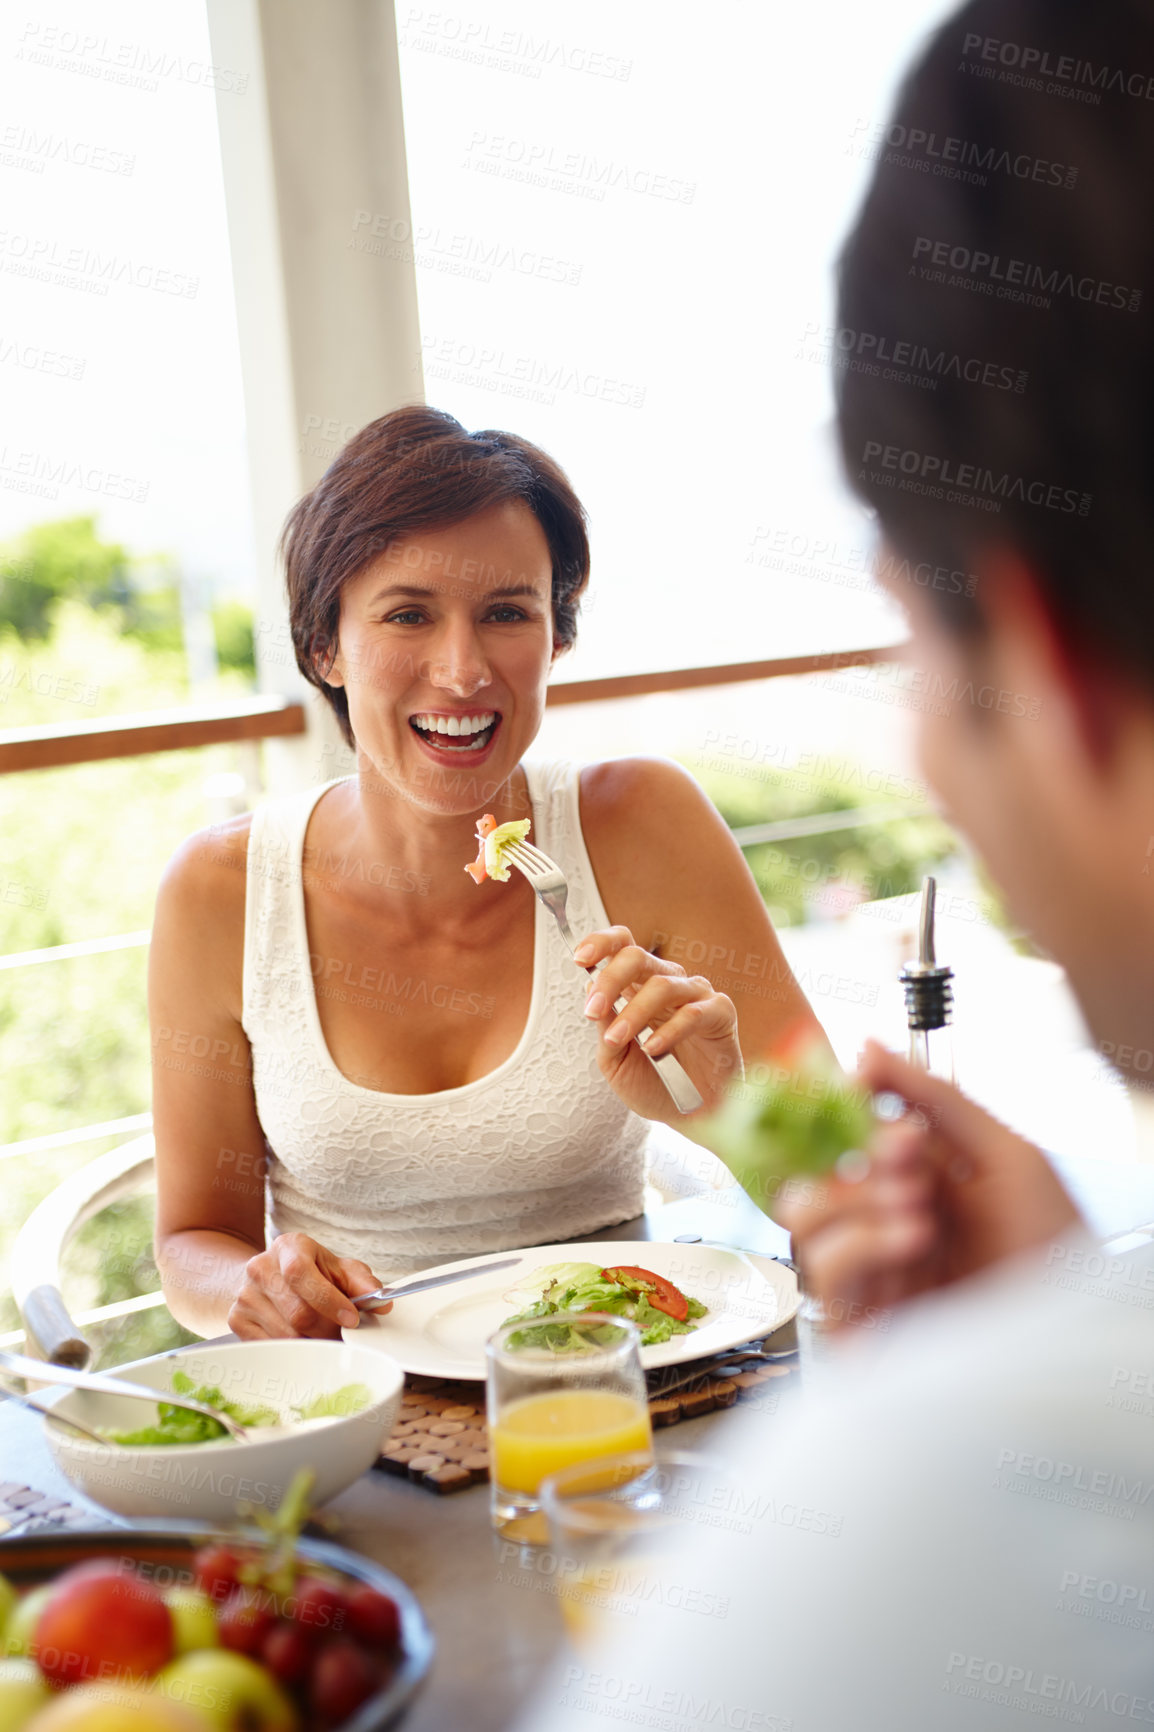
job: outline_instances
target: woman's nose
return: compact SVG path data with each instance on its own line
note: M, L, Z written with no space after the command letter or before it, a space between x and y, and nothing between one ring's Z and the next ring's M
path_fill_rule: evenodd
M446 634L431 657L428 672L430 682L459 696L467 697L491 682L491 672L480 644L471 630L458 630Z

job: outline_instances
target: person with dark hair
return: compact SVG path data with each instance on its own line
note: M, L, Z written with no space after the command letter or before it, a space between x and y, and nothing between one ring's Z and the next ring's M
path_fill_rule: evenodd
M905 608L922 689L963 695L918 714L922 768L1003 889L1013 914L1065 968L1100 1052L1139 1086L1154 1066L1154 354L1154 10L1146 0L972 0L937 30L900 91L883 153L839 268L839 423L847 476L879 518L884 586ZM960 1732L1058 1722L1100 1729L1154 1722L1154 1248L1149 1232L1128 1249L1097 1245L1043 1155L950 1086L871 1045L861 1077L920 1110L877 1133L864 1172L795 1190L783 1210L808 1287L830 1317L859 1318L790 1415L753 1414L739 1438L732 1500L685 1523L692 1540L654 1574L728 1600L702 1634L656 1590L619 1646L566 1667L559 1688L524 1721L535 1732L573 1732L618 1716L639 1724L756 1727L794 1732Z
M572 642L590 564L584 512L563 472L542 450L503 431L468 433L451 416L416 405L384 416L358 432L288 519L283 540L293 640L302 674L325 694L356 757L356 775L282 799L186 843L169 867L158 898L149 969L158 1193L156 1252L169 1309L200 1334L332 1335L358 1319L349 1299L387 1278L459 1256L584 1236L641 1214L649 1120L677 1120L661 1082L632 1039L649 1025L648 1053L675 1052L709 1105L745 1051L759 1053L809 1009L785 962L755 883L724 823L692 779L670 762L625 759L584 767L525 759L540 726L551 665ZM532 822L532 840L564 868L579 962L605 966L591 981L574 962L524 877L477 885L465 872L482 816ZM675 940L688 955L756 955L774 990L737 1017L731 1000L674 960Z
M988 165L956 181L910 170L900 148L883 157L840 263L838 324L843 331L883 333L892 351L961 356L932 393L905 383L897 366L876 374L845 367L838 384L841 449L850 485L875 512L886 549L881 581L906 611L925 689L971 693L948 714L923 713L918 741L924 772L1000 884L1014 917L1065 967L1099 1049L1130 1082L1149 1084L1154 1046L1154 940L1149 863L1154 857L1154 581L1154 230L1141 204L1154 182L1154 81L1144 96L1136 65L1154 61L1154 11L1141 0L1088 9L1076 0L1005 0L968 7L941 30L900 94L888 137L974 142L954 158ZM935 1127L920 1138L903 1126L879 1148L871 1183L833 1186L805 1204L783 1209L813 1285L841 1311L946 1283L1051 1237L1075 1212L1041 1152L893 1056L871 1046L862 1075L870 1087L920 1099Z
M299 668L333 708L347 744L354 747L346 685L329 677L338 648L342 590L350 577L383 556L402 568L416 557L403 540L501 505L522 503L536 519L548 546L553 647L557 654L575 644L580 599L588 583L590 558L584 511L562 470L545 452L507 432L492 430L468 434L452 416L430 408L412 405L372 423L351 439L316 487L290 513L282 538L289 602L291 632Z

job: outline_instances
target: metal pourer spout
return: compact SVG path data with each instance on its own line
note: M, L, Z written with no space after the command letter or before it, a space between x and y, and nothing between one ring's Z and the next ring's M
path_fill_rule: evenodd
M952 1020L953 995L952 990L953 971L949 967L936 965L934 935L936 879L928 875L923 882L919 929L919 952L917 961L909 963L902 969L900 978L904 987L908 1025L911 1032L930 1031L947 1026Z

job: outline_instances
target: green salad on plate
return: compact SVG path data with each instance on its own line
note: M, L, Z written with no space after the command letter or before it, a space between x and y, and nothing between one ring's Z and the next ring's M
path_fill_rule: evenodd
M571 1262L541 1267L533 1272L532 1282L540 1295L529 1307L505 1320L505 1325L522 1324L526 1326L507 1340L510 1348L544 1348L558 1353L587 1350L590 1335L596 1345L596 1330L577 1338L569 1325L550 1320L565 1313L588 1311L624 1317L635 1323L641 1333L641 1346L655 1345L694 1330L698 1319L705 1315L708 1307L653 1271L634 1266L603 1267L591 1262Z

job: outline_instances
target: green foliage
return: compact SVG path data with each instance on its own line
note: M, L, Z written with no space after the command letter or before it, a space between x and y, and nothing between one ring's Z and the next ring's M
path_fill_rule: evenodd
M151 924L156 888L166 863L184 837L210 821L202 786L208 775L237 767L234 747L220 747L0 777L0 955L144 930ZM0 972L0 1144L147 1112L150 1096L150 1060L145 993L146 948L142 946ZM99 715L175 705L188 696L184 654L153 649L119 634L114 613L93 611L81 599L66 596L56 601L52 637L21 644L9 635L0 640L0 726L79 723ZM144 1202L106 1211L73 1243L66 1264L65 1297L74 1313L136 1295L158 1286L149 1251L151 1204ZM126 1135L6 1159L0 1165L0 1334L19 1325L3 1274L9 1245L31 1209L61 1181ZM135 1314L86 1330L106 1364L143 1355L189 1339L163 1309ZM221 687L245 684L234 674Z
M0 634L7 630L27 641L49 639L59 603L70 596L82 599L92 607L122 607L132 588L127 551L118 544L102 543L97 536L94 516L83 516L32 527L0 556Z
M221 747L0 778L0 954L148 929L160 875L181 840L208 820L201 784L210 772L234 767L231 747ZM150 1101L150 1058L145 989L146 948L138 947L0 972L0 1144L146 1112ZM4 1160L0 1170L0 1291L7 1248L29 1211L61 1180L111 1144L97 1144ZM81 1264L68 1300L74 1310L109 1303L155 1285L146 1264L120 1246L106 1270ZM119 1320L109 1352L123 1358L168 1344L162 1333L177 1328L162 1312ZM0 1297L0 1331L18 1326L12 1301Z
M234 766L230 747L101 763L0 779L0 953L33 950L81 940L142 931L151 925L156 889L165 865L183 838L208 821L201 785L208 774ZM148 1110L149 1060L145 1006L145 947L138 947L0 972L0 1029L5 1085L0 1095L0 1143Z
M106 619L115 632L159 653L183 654L183 631L179 577L169 560L134 560L120 544L100 540L94 515L88 515L35 526L0 552L0 636L11 635L28 644L47 644L58 624L62 604L71 601ZM252 611L238 601L225 601L213 610L222 666L253 674Z
M125 636L137 639L148 649L159 652L180 653L183 657L184 639L178 584L174 581L149 589L132 587L128 594L117 606L120 629Z
M803 774L759 765L756 777L690 766L729 824L734 828L888 804L909 804L910 816L750 847L744 853L776 925L793 925L833 914L864 900L877 900L918 890L924 874L958 851L956 838L948 826L932 814L917 813L914 800L884 800L845 765L840 774Z
M255 680L254 611L240 600L230 599L217 604L212 610L212 619L219 668L246 674Z
M200 1337L181 1327L163 1305L88 1326L84 1332L94 1347L93 1369L109 1369L134 1360L169 1351L177 1347L199 1341Z
M85 1224L68 1249L65 1299L73 1313L156 1292L161 1282L152 1254L153 1199L143 1196L113 1204ZM87 1326L84 1333L95 1346L95 1365L113 1365L166 1350L198 1339L175 1321L162 1305Z

